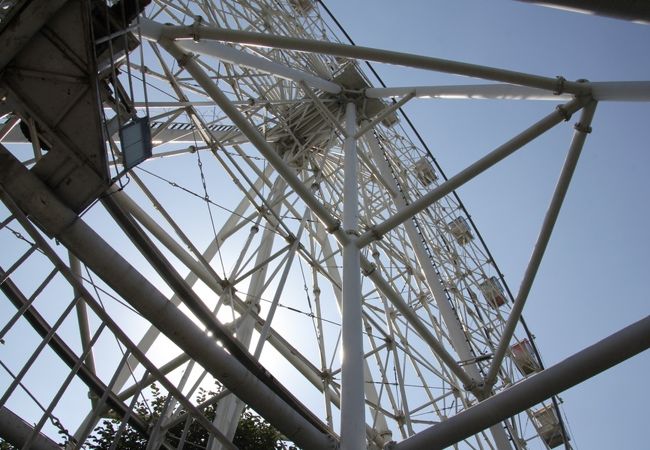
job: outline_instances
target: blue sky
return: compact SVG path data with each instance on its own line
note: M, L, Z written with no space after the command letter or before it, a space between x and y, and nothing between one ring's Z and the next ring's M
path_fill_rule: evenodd
M646 103L599 103L594 122L548 249L524 312L547 366L553 364L650 313L646 284L650 269L648 258L650 219L647 206L650 187L646 172L650 162L650 104ZM570 80L585 78L593 81L650 80L650 62L647 45L650 40L650 26L595 16L577 14L511 1L413 1L409 2L329 0L325 2L358 45L384 48L551 76L561 75ZM511 287L516 293L570 141L575 117L458 190ZM557 103L448 100L413 100L405 108L448 176L452 175L548 113ZM650 396L645 373L650 369L650 353L646 352L560 395L576 449L647 448L647 406ZM383 65L374 65L388 86L471 83L470 79Z

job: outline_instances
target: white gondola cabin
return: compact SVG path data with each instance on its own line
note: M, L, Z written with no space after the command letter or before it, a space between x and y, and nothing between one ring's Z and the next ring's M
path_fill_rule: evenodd
M413 167L413 170L416 177L422 184L424 186L428 186L432 184L437 181L438 177L434 169L429 160L425 156L416 162Z
M565 443L564 437L562 431L555 409L554 405L549 405L533 412L533 417L539 434L546 443L549 448L555 448Z
M493 277L488 278L481 283L479 287L483 295L490 305L494 308L498 308L506 303L506 297L502 286L499 280L495 276L491 276Z
M470 228L466 220L462 217L458 217L447 224L451 233L460 245L465 245L470 242L473 238Z
M529 375L537 372L541 370L541 367L536 358L534 352L532 345L527 339L524 339L510 347L511 352L516 365L523 375Z

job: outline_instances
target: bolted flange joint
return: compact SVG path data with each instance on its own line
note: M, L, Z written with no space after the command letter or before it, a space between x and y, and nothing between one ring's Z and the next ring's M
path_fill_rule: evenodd
M354 229L349 229L344 231L346 235L354 236L359 237L360 235L359 231Z
M327 228L327 232L331 234L341 229L341 223L338 219L333 225Z
M340 448L340 443L333 435L329 434L327 435L328 439L330 442L330 448L333 450L339 450Z
M199 15L200 16L197 16L193 24L192 25L192 38L194 42L199 42L200 40L200 28L203 24L203 17Z
M559 106L556 106L556 109L564 120L565 122L570 120L572 115L571 115L565 107L561 105L557 105Z
M363 268L362 273L366 277L370 275L374 272L375 272L377 268L376 264L372 263L370 263L367 267Z
M590 126L586 126L583 124L579 122L578 122L574 125L574 129L585 134L590 134L592 131L592 127Z
M178 61L178 67L183 68L197 56L194 53L190 52L182 52L182 54L177 57L175 61ZM169 41L170 45L173 42L169 40L165 38L165 39Z
M566 80L564 77L560 76L556 76L556 85L555 89L553 93L555 95L560 95L564 93L564 89Z
M475 380L470 383L463 385L463 389L468 392L470 392L476 394L483 393L485 388L485 383L477 381L476 382Z
M375 226L371 226L369 230L373 238L373 240L380 240L383 238L383 234L380 233Z

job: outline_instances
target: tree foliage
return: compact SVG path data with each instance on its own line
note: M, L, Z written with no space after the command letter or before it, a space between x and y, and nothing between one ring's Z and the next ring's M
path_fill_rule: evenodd
M232 442L241 450L298 450L295 446L286 442L282 434L274 428L261 417L246 409L241 417L234 437ZM148 441L145 435L127 423L120 433L121 420L117 418L105 418L100 421L83 448L91 450L146 450ZM141 400L136 403L133 413L148 425L151 430L165 409L167 398L154 383L150 388L152 394L148 400ZM205 450L208 443L208 432L195 419L188 424L182 450ZM187 423L183 421L169 429L164 438L172 447L177 448ZM206 406L203 412L208 420L213 421L215 417L216 403ZM196 399L199 404L207 400L215 394L201 389ZM0 438L0 450L16 450L15 447ZM113 448L113 444L119 433L119 440Z
M246 408L241 417L234 437L232 442L241 450L299 450L284 440L283 435L264 420ZM162 395L155 384L151 386L152 395L149 401L139 401L134 409L135 413L151 427L159 418L165 408L166 402L166 397ZM116 419L104 419L95 430L89 441L88 448L92 450L106 450L110 449L118 433L120 421ZM208 443L208 431L199 424L195 419L188 424L182 450L204 450ZM117 450L146 450L148 439L130 425L126 425L115 448ZM186 422L184 421L168 429L166 439L169 444L176 448L185 430ZM208 420L213 421L215 417L216 403L206 407L203 414ZM204 402L214 395L214 392L208 392L200 390L196 400L199 404Z

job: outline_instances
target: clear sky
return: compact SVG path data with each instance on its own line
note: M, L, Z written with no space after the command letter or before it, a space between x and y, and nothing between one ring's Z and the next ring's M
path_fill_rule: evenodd
M601 103L554 233L524 313L540 347L545 365L551 365L648 314L650 310L646 281L650 273L650 218L648 211L650 152L650 103ZM607 18L572 13L511 1L460 0L411 2L327 0L327 4L358 45L385 48L551 76L561 75L570 80L585 78L593 81L650 80L650 26ZM460 189L460 194L511 287L516 293L570 140L574 118ZM577 449L648 449L647 424L650 389L647 385L650 355L648 351L560 395ZM448 176L452 175L551 111L556 103L452 100L413 100L405 108ZM470 83L474 80L380 65L374 65L388 86Z

